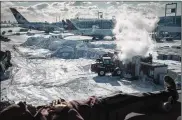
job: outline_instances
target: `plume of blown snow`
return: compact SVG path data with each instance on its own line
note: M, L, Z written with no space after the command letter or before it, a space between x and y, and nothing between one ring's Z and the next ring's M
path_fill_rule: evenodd
M117 49L121 51L119 55L119 58L124 61L129 60L131 60L132 57L138 55L145 57L146 56L150 53L154 53L155 45L155 43L149 33L150 33L154 30L156 26L158 21L159 21L158 17L151 13L146 13L139 11L133 11L130 9L124 9L126 10L122 10L116 18L116 23L115 27L113 31L115 33L116 37L116 39Z

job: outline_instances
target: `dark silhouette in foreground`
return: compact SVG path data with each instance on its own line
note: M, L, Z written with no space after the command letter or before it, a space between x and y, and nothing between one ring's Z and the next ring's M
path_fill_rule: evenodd
M176 86L173 79L168 76L165 76L165 82L166 90L162 91L146 93L140 93L128 94L120 92L105 96L97 97L93 96L86 100L80 100L66 101L63 99L55 100L49 105L37 106L37 107L29 105L24 102L21 102L17 104L13 104L3 109L0 113L0 120L126 120L164 120L162 119L169 120L176 120L180 115L180 103L177 101L179 97L176 88ZM141 113L141 115L134 114L136 113ZM134 111L133 116L130 114Z
M5 79L4 74L8 68L12 66L11 59L11 52L7 50L7 51L4 52L0 50L0 81L4 80Z

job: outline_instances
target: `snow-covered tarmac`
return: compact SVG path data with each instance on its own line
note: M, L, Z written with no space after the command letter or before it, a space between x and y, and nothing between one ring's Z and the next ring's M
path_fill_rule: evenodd
M109 75L104 77L98 77L97 74L90 72L90 65L96 60L87 58L69 59L54 58L40 59L30 59L27 57L23 56L13 49L13 45L19 45L25 42L28 36L24 35L18 36L8 36L12 40L9 42L1 42L1 50L10 50L12 53L12 62L13 66L10 70L11 76L8 80L1 81L1 92L2 98L7 96L7 98L16 102L21 100L25 100L29 103L36 105L45 104L52 100L60 98L64 98L68 100L77 99L83 99L93 95L105 95L117 91L121 91L129 93L140 92L147 92L159 90L163 89L163 86L156 85L151 82L139 80L140 81L129 81L121 79L118 77L113 77ZM39 56L51 53L48 49L35 49L33 50L29 48L25 47L21 47L19 50L23 53L29 56ZM103 42L99 42L92 43L96 45L93 47L101 47L98 49L103 49ZM106 44L110 43L107 40Z

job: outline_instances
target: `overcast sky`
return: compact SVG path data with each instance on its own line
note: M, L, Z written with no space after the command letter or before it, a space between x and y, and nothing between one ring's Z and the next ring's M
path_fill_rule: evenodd
M14 7L23 15L30 21L37 22L46 21L51 22L55 22L57 16L57 20L62 19L73 18L79 15L79 16L83 17L96 17L98 12L99 11L104 12L104 17L107 18L112 18L113 15L116 15L116 13L124 8L131 9L136 11L149 12L154 14L158 16L164 16L165 10L165 5L166 3L170 3L172 2L2 2L1 7L1 20L8 20L15 21L15 20L12 14L9 9L10 7ZM177 15L181 15L181 2L177 2Z

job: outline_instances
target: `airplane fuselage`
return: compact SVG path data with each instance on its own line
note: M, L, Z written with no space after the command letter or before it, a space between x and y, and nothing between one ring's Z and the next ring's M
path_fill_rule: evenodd
M113 31L112 33L112 29L95 29L89 28L91 29L84 29L74 30L72 31L73 33L82 35L86 36L90 36L102 39L106 36L114 36Z
M114 21L110 20L93 19L83 20L75 19L71 19L73 20L67 20L68 26L74 26L75 29L71 31L73 31L73 32L78 34L87 36L91 36L95 38L103 39L105 36L109 36L113 37L114 35L113 31L114 25L115 24Z
M31 29L43 31L52 31L59 30L59 27L55 25L47 23L42 23L32 22L28 22L30 23L23 24L19 24L20 27Z

